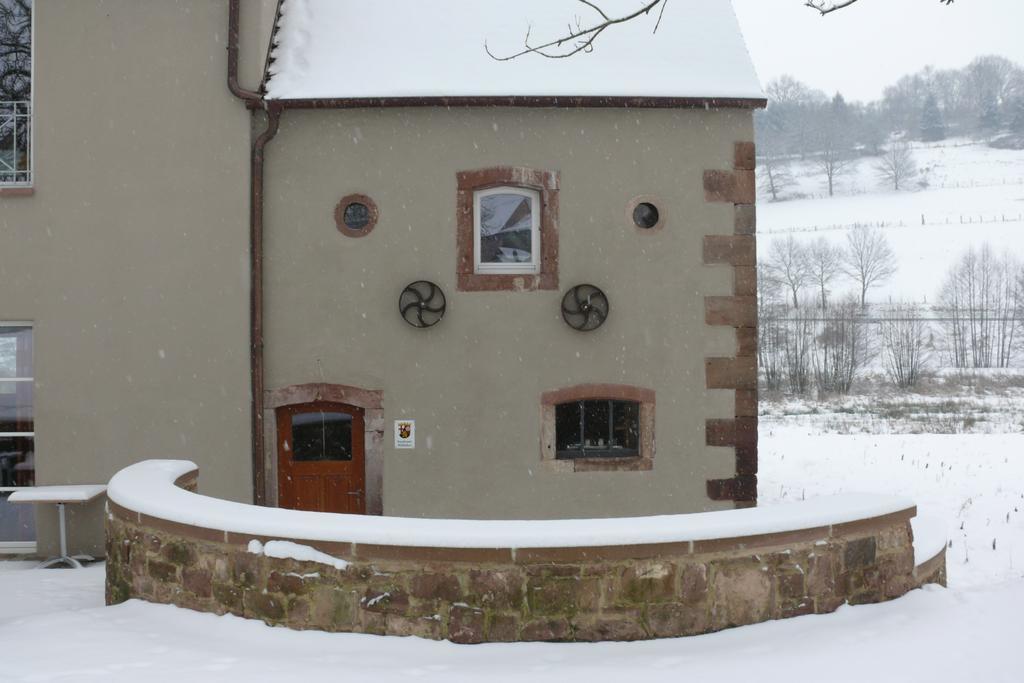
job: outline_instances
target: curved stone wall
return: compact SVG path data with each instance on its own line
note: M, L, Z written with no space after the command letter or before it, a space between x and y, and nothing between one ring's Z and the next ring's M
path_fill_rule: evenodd
M230 613L292 628L426 637L461 642L630 640L698 634L778 618L833 611L843 603L859 604L893 599L926 582L945 582L944 552L915 568L911 525L914 506L867 518L821 524L828 514L846 520L841 508L808 503L791 504L781 518L770 508L704 514L700 527L729 529L733 519L786 518L804 508L814 526L770 532L713 539L694 531L691 515L628 520L644 539L643 527L680 528L677 538L656 543L552 546L529 548L501 544L500 530L533 523L550 530L590 528L578 521L542 523L469 522L494 531L492 547L475 540L457 548L368 542L359 518L325 514L343 536L348 522L357 541L321 540L250 533L233 528L236 510L240 529L265 514L294 515L291 511L268 510L206 498L179 489L195 490L197 471L192 464L165 461L177 468L139 463L111 480L107 520L107 603L136 598L221 614ZM392 528L442 526L451 522L391 519ZM208 517L222 523L203 527L187 520L203 517L206 502L216 502ZM170 504L182 506L182 514L154 514Z

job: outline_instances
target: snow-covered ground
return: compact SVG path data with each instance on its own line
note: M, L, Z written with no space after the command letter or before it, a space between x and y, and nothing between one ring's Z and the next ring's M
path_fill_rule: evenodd
M888 282L871 292L870 299L877 302L901 301L934 302L946 272L967 248L989 242L998 252L1007 249L1024 259L1024 152L992 149L980 143L957 139L929 145L915 144L916 163L930 186L897 192L880 187L875 168L878 159L866 157L859 160L848 175L840 177L835 197L824 196L821 175L810 162L794 162L792 169L796 184L783 195L804 197L771 203L766 196L759 196L758 221L758 248L762 258L770 252L772 241L791 236L804 243L822 237L843 246L849 228L861 224L882 227L899 261L899 270ZM848 282L837 284L836 293L853 290Z
M35 570L25 563L0 563L0 641L8 654L0 664L0 680L7 681L254 681L325 680L341 674L354 680L468 680L603 681L639 676L652 681L704 680L747 676L754 670L763 682L788 681L806 671L830 681L1020 681L1015 659L1019 638L1020 610L1024 595L1024 434L838 434L825 432L810 419L798 424L767 415L763 420L761 448L762 501L791 500L846 491L888 491L916 499L922 514L938 518L953 538L949 554L950 589L928 588L883 605L844 607L833 615L801 617L692 638L635 643L460 646L423 640L290 631L232 617L220 617L134 601L115 607L102 607L102 570Z
M220 617L134 601L116 607L66 612L11 622L0 619L0 640L6 653L0 665L0 679L13 683L19 681L146 681L150 683L264 682L338 680L365 681L552 681L578 683L625 680L664 681L746 680L753 671L762 683L787 682L802 676L833 682L1019 682L1019 606L1024 603L1024 582L1018 582L967 590L924 589L889 604L842 608L834 615L806 617L746 627L700 637L635 643L482 645L463 646L417 639L288 631L229 616Z
M939 520L945 527L952 545L947 551L948 582L956 588L985 585L1012 579L1024 579L1024 434L829 434L807 425L780 424L770 418L763 421L760 448L760 502L765 503L846 492L868 491L903 495L916 500L920 516Z

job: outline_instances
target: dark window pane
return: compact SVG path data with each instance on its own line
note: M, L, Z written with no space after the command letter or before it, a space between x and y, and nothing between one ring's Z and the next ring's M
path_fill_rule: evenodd
M35 514L34 505L24 504L11 504L6 501L12 492L8 491L0 491L0 543L26 543L35 541Z
M612 438L611 443L613 449L623 449L637 454L639 450L639 403L618 401L613 403Z
M609 442L610 432L609 426L610 422L609 410L610 406L609 401L585 401L584 406L584 449L605 450L610 448Z
M626 401L592 400L556 405L556 458L595 457L629 457L638 456L640 438L639 403Z
M0 487L22 487L35 485L34 470L34 439L30 437L0 437Z
M292 457L294 461L348 461L352 459L352 416L348 414L316 411L294 415L292 419Z
M34 431L33 416L33 385L31 381L21 381L17 382L0 380L0 433L7 433L16 432L21 433Z
M580 425L580 403L575 402L556 406L556 451L560 453L567 451L581 449Z
M0 379L23 378L29 378L33 377L32 358L32 327L0 326Z
M367 205L359 202L354 202L347 205L344 211L343 220L345 224L349 229L356 230L362 230L370 223L371 217L370 210Z
M491 194L481 198L479 223L480 237L480 263L530 263L532 259L533 202L531 198L517 194Z

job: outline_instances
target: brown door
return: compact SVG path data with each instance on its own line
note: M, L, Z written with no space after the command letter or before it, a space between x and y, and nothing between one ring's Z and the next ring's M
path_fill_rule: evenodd
M319 401L311 403L276 408L278 443L278 505L284 508L314 511L365 514L364 415L364 409L344 404Z

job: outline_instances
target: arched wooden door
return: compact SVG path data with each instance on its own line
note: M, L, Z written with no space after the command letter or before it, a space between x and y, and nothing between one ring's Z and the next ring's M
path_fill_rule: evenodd
M365 478L364 409L340 403L317 401L311 403L283 406L276 409L278 461L278 503L280 507L301 510L362 514L366 513Z

